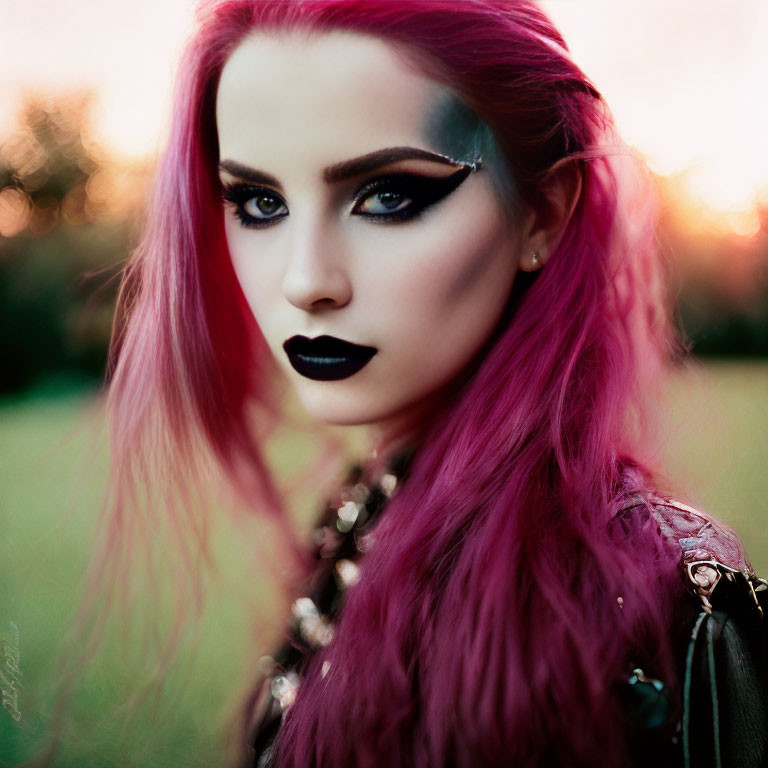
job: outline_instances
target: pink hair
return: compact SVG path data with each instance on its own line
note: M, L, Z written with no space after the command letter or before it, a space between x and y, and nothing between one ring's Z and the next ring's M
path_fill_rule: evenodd
M667 316L662 275L642 169L616 137L603 100L572 60L558 31L533 2L504 0L225 0L204 4L181 70L170 140L161 165L146 234L124 285L110 396L115 474L114 528L125 524L140 502L135 490L159 465L179 488L193 475L200 448L209 451L236 487L262 509L280 516L281 503L248 416L254 401L271 422L269 353L236 282L226 245L218 193L215 97L219 75L231 52L251 30L345 30L389 40L429 75L449 85L491 126L524 202L544 211L555 169L570 164L582 177L581 193L555 252L535 276L520 275L504 326L459 393L444 402L439 418L420 425L423 437L408 479L377 527L377 544L362 560L362 580L349 594L332 644L311 662L278 739L277 766L367 766L620 765L628 760L615 688L631 662L675 688L675 661L670 632L677 558L662 543L655 526L638 524L630 536L610 523L623 498L652 482L642 446L648 392L676 343ZM327 677L318 674L322 660L331 664Z

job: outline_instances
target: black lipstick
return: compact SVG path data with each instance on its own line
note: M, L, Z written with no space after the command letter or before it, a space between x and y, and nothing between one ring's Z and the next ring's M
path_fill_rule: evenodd
M348 378L363 368L378 351L375 347L363 346L325 335L312 339L296 335L285 341L283 347L293 368L301 375L313 380L330 381Z

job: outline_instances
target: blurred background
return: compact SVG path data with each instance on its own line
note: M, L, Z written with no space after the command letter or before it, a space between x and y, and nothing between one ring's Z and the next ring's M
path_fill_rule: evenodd
M106 475L100 392L119 273L139 233L146 192L167 125L175 61L194 18L190 0L133 0L129 7L114 0L0 0L0 589L0 646L4 653L0 718L0 765L16 765L38 745L51 714L51 694L46 685L59 639L74 609ZM768 126L768 49L768 5L762 0L674 0L548 0L542 4L560 26L578 62L605 95L624 137L645 157L658 182L662 206L660 241L672 265L681 321L692 344L694 360L670 382L661 408L671 435L664 448L671 483L687 490L688 498L732 524L745 540L757 570L768 575ZM196 658L192 683L173 690L174 711L163 723L149 718L126 731L113 705L131 688L117 654L94 669L74 700L82 731L70 733L55 765L215 765L220 758L218 707L228 699L244 642L243 614L223 600L206 620L191 652ZM281 460L289 464L302 446L286 445Z

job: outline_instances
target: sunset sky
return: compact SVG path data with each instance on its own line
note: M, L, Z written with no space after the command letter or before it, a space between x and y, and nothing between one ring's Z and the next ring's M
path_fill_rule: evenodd
M762 0L561 0L546 0L542 4L562 29L576 60L604 93L627 140L643 152L655 172L682 175L680 182L693 200L714 209L749 215L757 196L768 199L768 2ZM19 98L27 89L45 93L92 88L97 94L95 125L100 138L115 151L134 157L152 153L162 145L175 59L192 24L193 0L68 0L0 0L0 139L10 132Z

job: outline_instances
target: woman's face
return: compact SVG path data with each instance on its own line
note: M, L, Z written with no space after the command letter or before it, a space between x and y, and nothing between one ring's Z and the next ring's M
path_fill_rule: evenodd
M510 293L524 244L503 201L503 177L483 125L443 86L414 72L392 46L373 38L341 33L313 36L252 35L238 47L224 68L218 93L217 118L228 247L239 282L270 347L310 415L333 424L386 424L424 406L470 363L495 329Z

